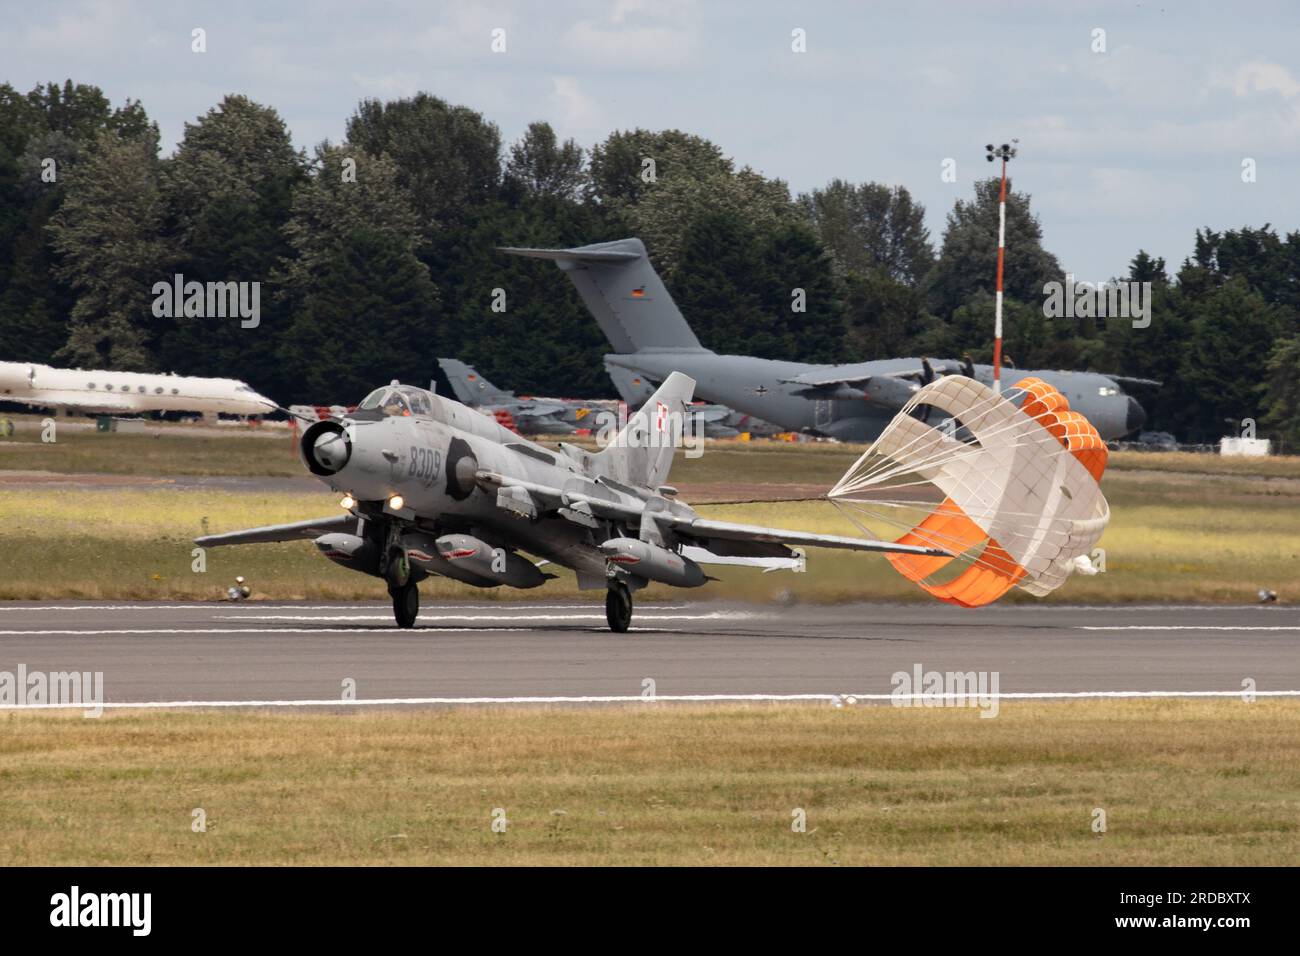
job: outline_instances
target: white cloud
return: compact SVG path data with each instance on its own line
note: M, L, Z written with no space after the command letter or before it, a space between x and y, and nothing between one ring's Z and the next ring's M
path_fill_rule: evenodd
M1245 97L1255 93L1276 93L1287 99L1300 96L1300 83L1284 65L1264 60L1253 60L1243 64L1230 76L1217 75L1215 79L1216 85L1231 89L1236 96Z
M594 99L584 92L576 78L569 76L557 76L552 78L552 90L549 99L558 112L554 125L562 137L573 137L582 140L602 139L609 133L609 125L600 106Z
M691 4L676 2L651 2L647 0L620 0L605 17L576 20L564 33L561 42L566 53L577 58L585 66L631 70L664 71L678 69L690 64L700 50L701 37L696 12Z

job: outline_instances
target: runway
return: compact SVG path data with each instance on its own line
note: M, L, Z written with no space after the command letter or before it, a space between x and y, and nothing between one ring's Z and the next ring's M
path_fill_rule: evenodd
M568 699L592 701L641 698L651 689L657 698L835 697L884 698L893 690L892 675L900 670L997 672L1001 696L1239 694L1247 678L1264 695L1300 696L1300 610L1276 607L1073 607L1042 605L995 607L972 612L940 605L851 605L782 607L716 602L639 605L628 635L607 632L602 605L577 603L425 604L417 629L399 631L386 604L13 602L0 605L0 672L103 672L104 701L110 705L303 705L340 702L346 680L354 682L356 703L433 704Z

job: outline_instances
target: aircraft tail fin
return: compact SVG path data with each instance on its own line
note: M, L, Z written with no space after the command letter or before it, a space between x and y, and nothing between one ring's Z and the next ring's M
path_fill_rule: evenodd
M606 363L605 368L621 398L627 405L629 409L639 409L654 392L655 386L639 372L624 367Z
M499 250L512 255L553 260L573 283L616 353L628 354L643 350L705 351L677 307L651 263L640 239L628 238L620 240L568 249L506 248Z
M486 379L471 366L457 359L447 358L439 358L438 362L449 381L456 398L460 402L471 407L487 403L488 404L514 397L513 393L501 390Z
M646 488L656 488L667 480L676 448L682 444L684 429L689 427L689 406L693 398L695 380L679 372L672 372L638 411L630 415L626 424L592 460L597 474L625 484Z

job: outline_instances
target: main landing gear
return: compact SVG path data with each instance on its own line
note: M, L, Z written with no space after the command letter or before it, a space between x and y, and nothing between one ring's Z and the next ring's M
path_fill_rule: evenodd
M619 580L611 580L608 586L606 601L606 610L607 620L611 631L617 633L625 633L629 628L632 616L633 606L632 593L626 584Z

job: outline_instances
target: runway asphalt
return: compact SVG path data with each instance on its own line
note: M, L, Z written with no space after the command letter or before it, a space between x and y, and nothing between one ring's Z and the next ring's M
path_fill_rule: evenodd
M631 633L617 636L606 630L602 605L577 603L425 604L416 630L397 630L387 604L15 602L0 604L0 672L103 672L104 701L113 704L302 706L341 701L346 680L354 681L356 702L429 705L487 701L639 699L650 685L659 699L690 696L760 697L852 695L866 700L890 694L897 671L997 671L1001 696L1239 694L1248 678L1261 693L1300 697L1300 609L1280 607L1072 607L1047 605L992 607L975 612L939 605L850 605L777 607L718 602L638 605Z

